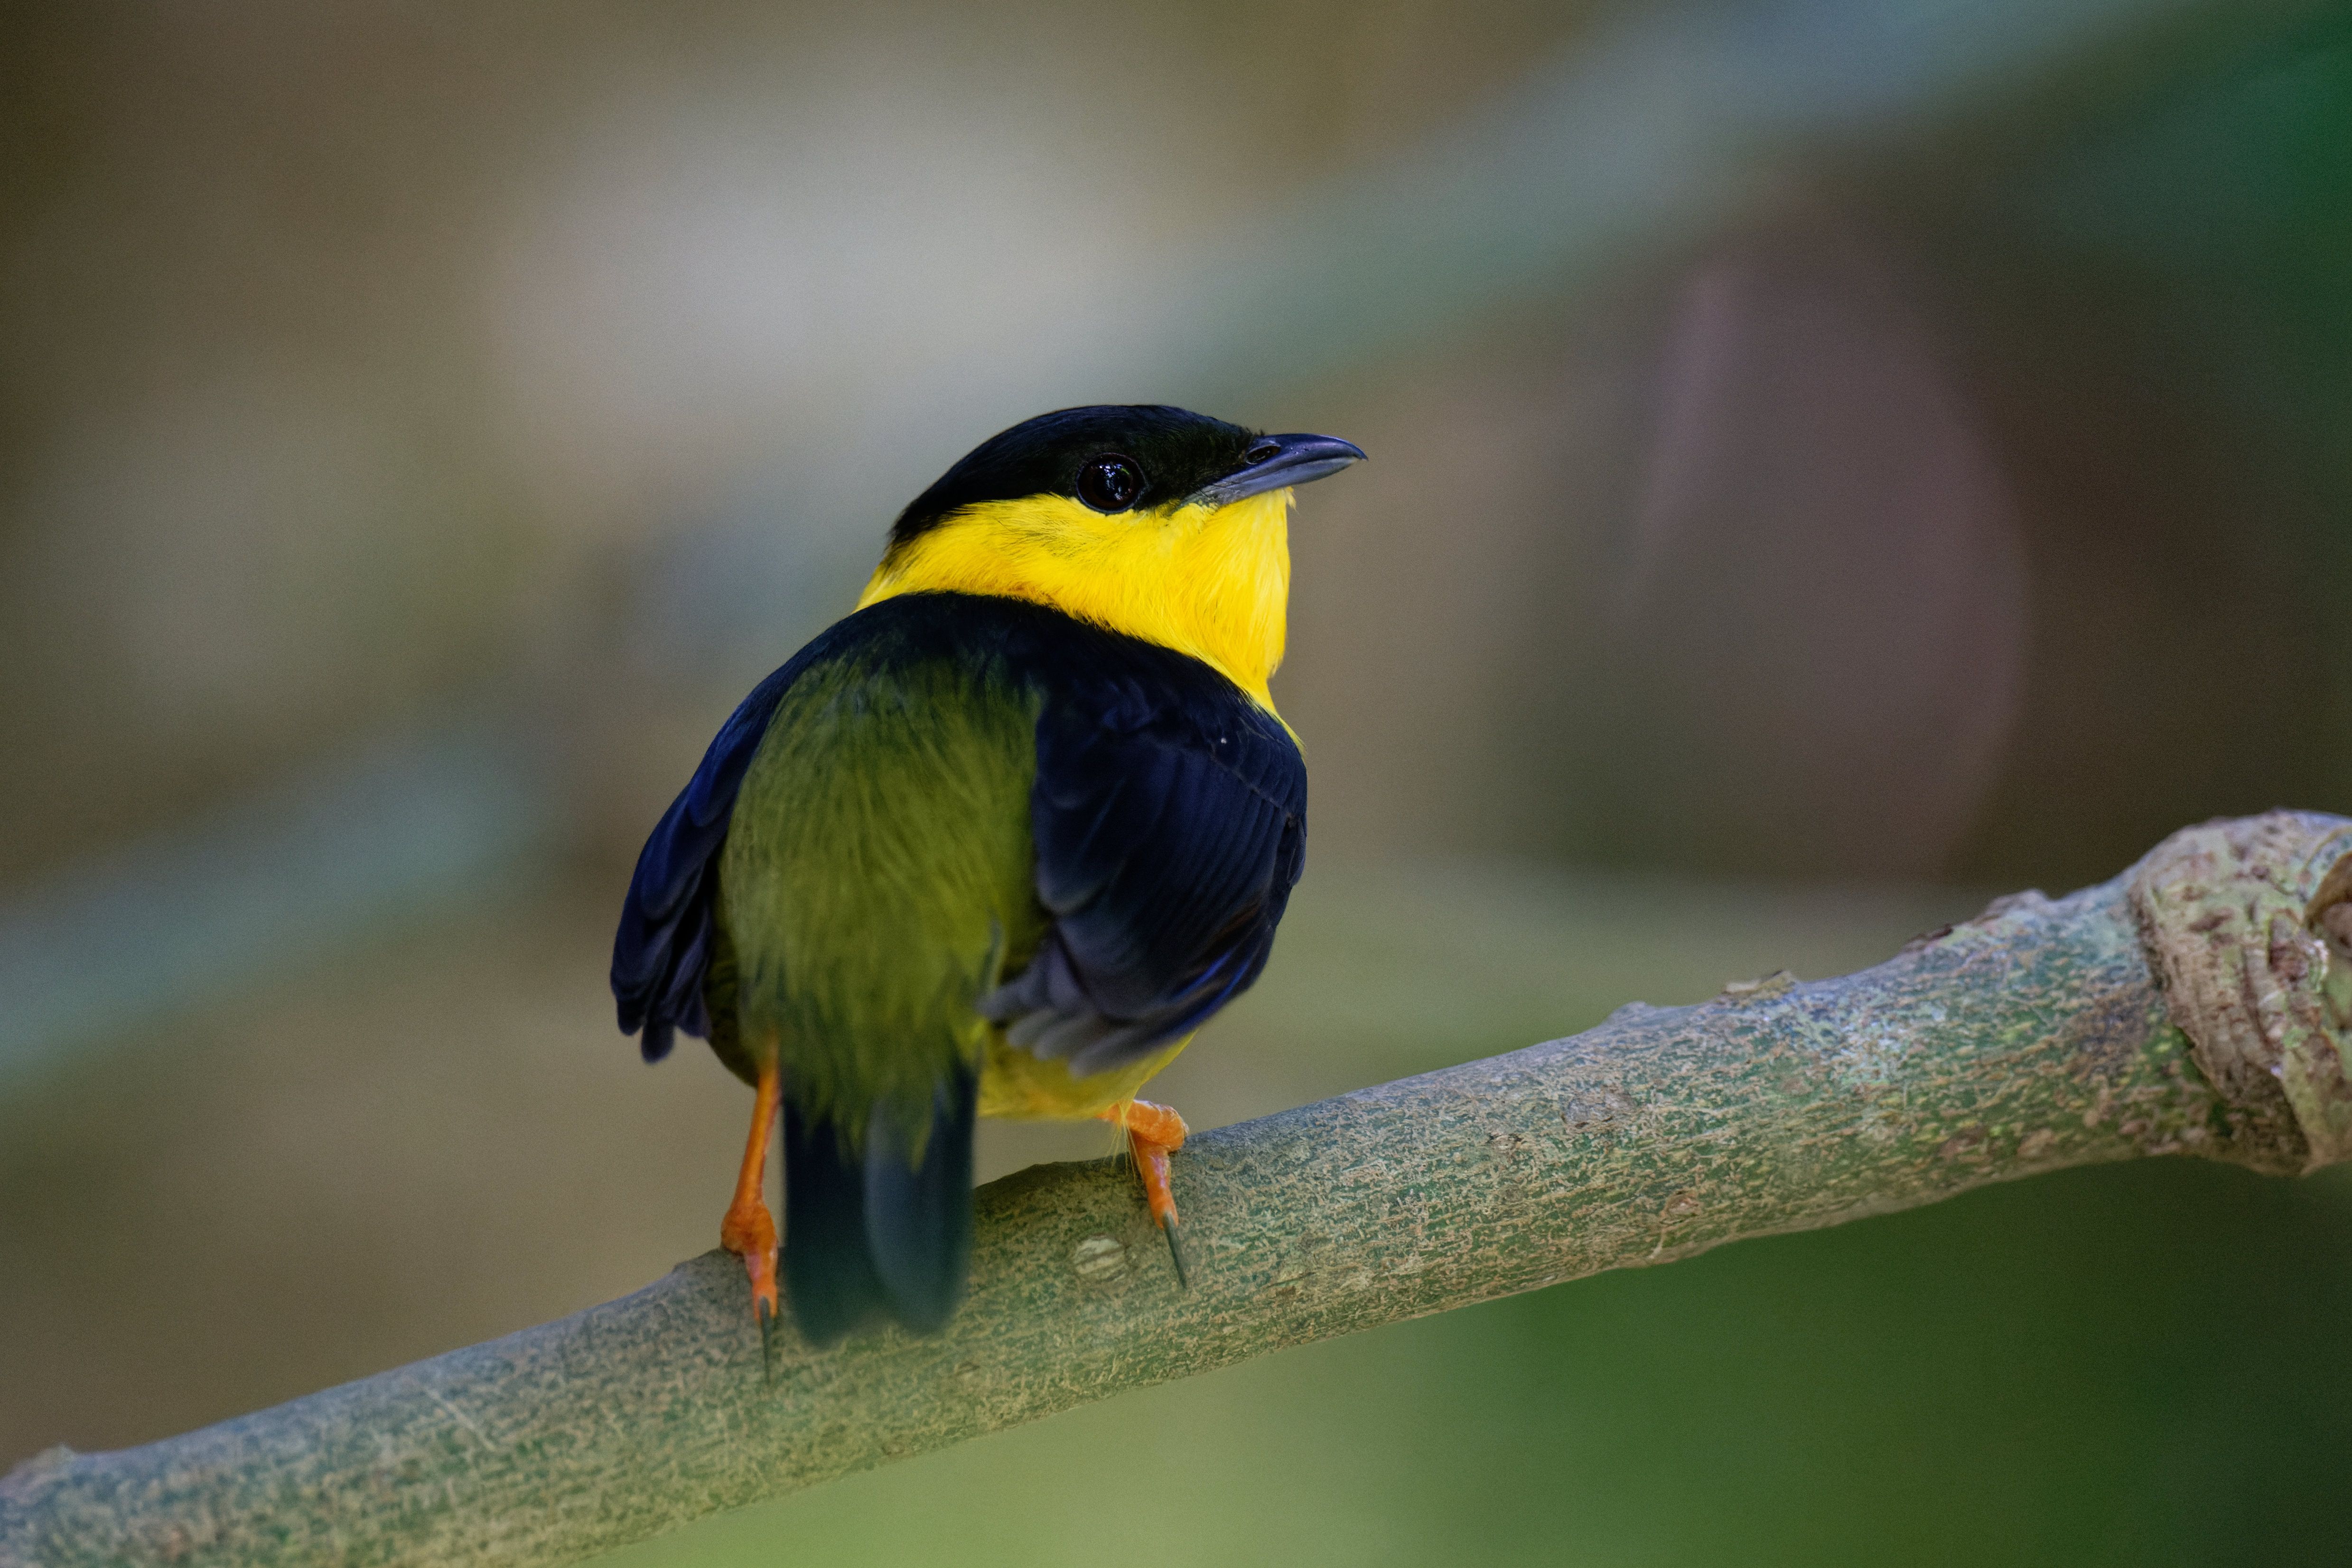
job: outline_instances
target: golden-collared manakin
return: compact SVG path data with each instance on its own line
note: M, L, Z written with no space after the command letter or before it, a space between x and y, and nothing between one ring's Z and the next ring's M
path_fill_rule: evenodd
M754 1116L721 1241L743 1258L763 1329L776 1313L776 1230L762 1198L765 1150L781 1110L784 1171L783 1287L803 1333L819 1345L887 1318L918 1332L940 1330L963 1297L971 1247L974 1118L1108 1119L1126 1130L1153 1217L1177 1244L1167 1160L1186 1131L1176 1113L1135 1098L1201 1025L1260 975L1305 855L1306 773L1267 687L1285 649L1291 489L1362 458L1350 443L1315 435L1266 435L1171 406L1069 408L1028 420L981 444L903 510L859 605L758 686L730 718L642 850L622 913L611 971L621 1027L658 1060L679 1031L707 1038L724 1065L757 1089Z

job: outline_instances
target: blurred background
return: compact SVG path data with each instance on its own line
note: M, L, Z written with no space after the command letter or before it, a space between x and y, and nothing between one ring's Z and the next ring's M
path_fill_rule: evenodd
M564 1313L636 1287L716 1238L746 1100L699 1047L649 1070L612 1026L603 965L635 848L740 693L854 599L896 509L982 437L1046 406L1150 400L1358 440L1375 460L1300 497L1290 662L1275 689L1313 765L1315 856L1269 975L1164 1081L1198 1127L1584 1028L1627 999L1683 1003L1773 967L1841 973L2003 890L2104 879L2179 825L2280 805L2352 809L2352 9L2307 0L1328 0L476 6L223 3L7 7L0 38L0 1457L137 1443ZM2352 1186L2168 1162L2064 1174L1916 1213L1584 1282L1243 1365L722 1518L622 1555L628 1563L1097 1562L1139 1531L1164 1563L2340 1562L2352 1369L2330 1352L2352 1310ZM984 1173L1108 1152L1099 1130L988 1129Z

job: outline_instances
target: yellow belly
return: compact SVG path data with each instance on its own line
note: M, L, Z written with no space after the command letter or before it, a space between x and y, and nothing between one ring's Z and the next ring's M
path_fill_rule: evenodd
M1087 1120L1113 1106L1131 1100L1146 1082L1175 1058L1192 1037L1187 1035L1137 1062L1110 1072L1082 1078L1074 1078L1064 1060L1044 1060L1005 1041L1000 1032L991 1031L979 1090L979 1115L991 1118L1030 1120Z

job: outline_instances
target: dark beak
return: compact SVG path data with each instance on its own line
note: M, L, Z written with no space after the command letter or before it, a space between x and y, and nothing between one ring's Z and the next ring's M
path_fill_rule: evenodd
M1286 434L1259 437L1246 455L1244 467L1195 491L1189 499L1192 503L1216 508L1273 489L1307 483L1330 475L1367 457L1362 450L1349 442L1320 435Z

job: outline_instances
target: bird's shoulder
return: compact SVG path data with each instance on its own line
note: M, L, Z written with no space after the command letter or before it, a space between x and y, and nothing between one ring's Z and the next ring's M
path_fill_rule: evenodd
M883 689L950 671L973 689L1030 692L1046 716L1066 726L1201 749L1297 810L1304 767L1295 741L1284 724L1215 668L1185 653L1075 618L1056 609L1021 599L943 592L900 595L865 608L827 628L769 682L777 687L763 722L781 708L793 721L820 706L809 700L819 693ZM782 701L794 688L801 700Z
M1299 865L1306 797L1304 762L1284 724L1204 662L1025 601L943 592L898 595L833 624L754 689L731 714L641 851L616 933L612 978L624 1031L642 1030L648 1058L667 1053L673 1027L709 1036L700 984L713 957L715 867L754 768L766 772L756 793L785 802L809 774L855 763L883 713L939 721L983 710L1021 722L988 726L1006 763L1034 782L1037 893L1066 924L1120 933L1111 947L1152 949L1130 964L1106 952L1097 960L1129 973L1129 988L1154 995L1237 921L1267 937ZM1202 859L1217 861L1221 875L1203 878Z

